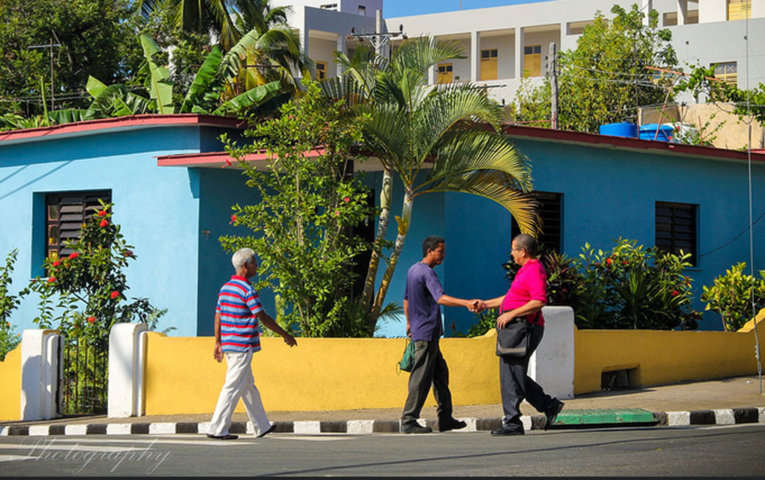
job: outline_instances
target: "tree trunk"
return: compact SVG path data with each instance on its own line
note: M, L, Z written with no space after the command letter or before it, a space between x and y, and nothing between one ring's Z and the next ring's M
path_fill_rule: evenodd
M374 318L375 324L382 308L383 303L399 258L411 223L413 200L412 192L407 188L404 197L401 217L397 217L398 225L398 232L392 254L387 266L382 280L370 312L370 318Z
M371 308L374 291L375 281L380 259L382 254L382 247L389 220L391 201L392 203L392 175L389 169L385 169L383 173L382 184L380 196L380 205L381 209L378 221L378 225L365 279L364 286L359 303L363 310L369 312ZM377 318L370 315L368 320L372 327L376 322Z

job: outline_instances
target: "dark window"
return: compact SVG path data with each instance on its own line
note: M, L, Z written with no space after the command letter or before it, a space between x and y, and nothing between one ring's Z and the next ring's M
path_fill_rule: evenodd
M655 211L655 243L657 247L668 252L676 253L683 252L691 254L690 263L695 266L697 262L696 256L697 252L697 205L677 203L656 202Z
M66 240L75 241L80 237L83 222L100 209L99 198L107 203L111 202L111 191L107 190L101 191L68 192L47 194L45 198L46 208L46 223L45 250L46 256L53 258L71 254L71 250L65 247Z
M528 55L529 54L541 54L541 45L537 45L533 46L528 46L524 47L524 54Z
M542 232L537 239L540 246L545 250L552 250L557 252L561 252L562 246L561 242L562 238L562 200L563 194L559 193L545 192L532 192L533 196L539 204L538 211L542 224L541 226ZM514 218L512 221L511 234L513 238L521 232Z

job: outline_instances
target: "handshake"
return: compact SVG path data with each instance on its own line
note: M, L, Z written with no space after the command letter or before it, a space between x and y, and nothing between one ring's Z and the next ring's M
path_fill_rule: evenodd
M488 307L487 303L483 300L477 299L467 300L467 304L466 307L470 312L475 313L480 313L487 309Z

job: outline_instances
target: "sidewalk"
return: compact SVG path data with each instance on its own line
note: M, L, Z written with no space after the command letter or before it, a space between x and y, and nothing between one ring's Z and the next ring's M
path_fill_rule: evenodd
M604 411L621 411L629 409L641 409L653 414L655 423L662 425L765 422L765 396L759 393L759 379L754 376L644 388L635 390L620 390L582 395L565 401L565 408L561 415L568 413L583 416L601 415ZM15 435L44 434L48 425L47 434L110 433L186 433L203 432L212 412L205 414L186 414L121 418L109 418L102 416L67 418L29 422L0 422L0 435ZM268 411L269 419L277 424L276 432L312 433L329 432L370 433L397 432L401 408L328 411L308 411L298 412ZM468 419L468 431L495 429L502 411L501 405L455 406L454 417ZM542 428L545 419L524 401L522 409L528 429ZM245 413L234 413L235 427L231 430L251 430ZM423 408L421 417L430 424L436 417L435 407ZM598 420L590 420L587 426L598 426ZM402 405L406 393L402 391Z

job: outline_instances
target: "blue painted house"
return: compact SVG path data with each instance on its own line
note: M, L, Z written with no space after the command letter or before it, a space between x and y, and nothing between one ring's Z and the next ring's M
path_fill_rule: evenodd
M42 263L48 251L60 248L62 239L75 234L84 209L98 197L107 195L115 203L114 218L139 257L128 269L129 296L147 297L158 307L169 309L159 328L176 327L172 335L211 335L216 292L231 273L229 257L221 248L217 237L237 230L229 224L232 204L258 201L253 190L246 187L241 172L227 165L218 136L225 131L235 136L239 131L236 120L189 114L135 116L0 133L0 258L16 247L20 252L14 276L14 291L21 288L34 276L43 274ZM695 253L695 265L691 272L697 293L733 263L748 261L748 204L747 155L742 152L524 127L506 127L505 132L533 162L534 186L544 206L545 242L574 257L586 241L598 248L609 248L618 236L636 239L646 245L680 246ZM446 237L447 258L437 271L448 294L465 298L501 296L508 286L501 263L507 261L512 228L509 213L487 199L462 194L430 194L416 198L412 226L386 301L401 302L406 269L421 258L420 244L426 235L437 234ZM765 154L752 154L755 268L765 269L765 220L765 201L760 190L765 183ZM446 334L466 330L474 321L473 315L460 309L444 308ZM36 300L28 297L14 314L13 323L29 329L36 314ZM374 160L358 163L370 188L378 188L381 175ZM403 336L405 323L402 318L381 323L378 336ZM267 310L273 312L273 298L269 292L261 292ZM711 315L702 322L701 328L720 329ZM394 184L394 210L400 203L403 189ZM388 235L396 235L392 224Z

